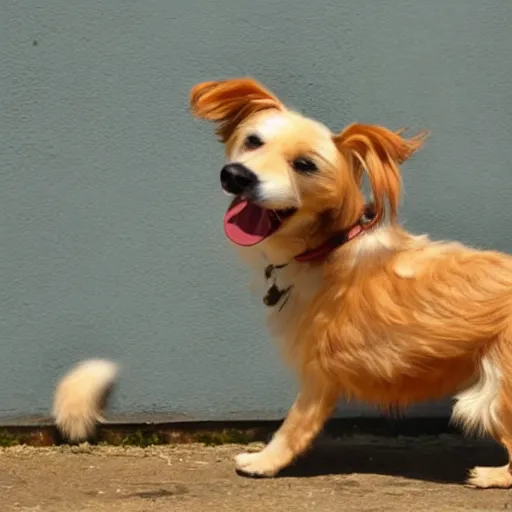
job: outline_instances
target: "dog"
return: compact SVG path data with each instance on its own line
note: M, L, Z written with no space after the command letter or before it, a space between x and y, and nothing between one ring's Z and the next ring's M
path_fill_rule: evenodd
M469 473L468 484L479 488L512 486L510 458L512 447L512 257L498 252L476 250L455 242L436 242L404 231L397 219L401 188L400 165L422 146L426 133L409 138L380 126L354 123L336 134L318 122L287 108L273 93L251 78L200 83L191 89L190 102L193 115L216 123L216 133L225 147L227 160L219 175L223 190L234 197L223 220L226 235L253 266L267 290L262 297L269 313L269 324L299 378L301 388L295 403L269 444L259 453L243 453L236 458L237 470L248 475L273 477L307 449L340 399L353 399L385 407L405 407L413 403L454 395L453 419L467 431L491 435L508 450L509 464L495 468L476 467ZM365 175L371 184L372 198L368 202L361 188Z
M388 408L404 407L418 402L454 395L453 419L467 431L490 435L507 449L510 463L501 467L475 467L469 474L467 483L476 488L511 487L512 410L512 257L498 252L479 251L454 242L438 242L406 232L397 220L401 189L400 165L422 146L426 132L410 138L380 126L354 123L336 134L322 124L287 108L274 94L253 78L241 78L200 83L191 89L190 104L193 115L215 123L218 137L225 147L227 159L220 173L221 188L232 197L223 221L226 236L252 268L260 282L270 328L300 380L300 391L284 422L262 452L238 454L235 463L238 473L271 478L291 463L307 449L341 399L353 399ZM112 384L116 371L111 362L92 361L75 369L60 383L53 407L58 427L70 438L89 436L100 416L100 395ZM368 201L363 191L363 180L369 180L372 196Z

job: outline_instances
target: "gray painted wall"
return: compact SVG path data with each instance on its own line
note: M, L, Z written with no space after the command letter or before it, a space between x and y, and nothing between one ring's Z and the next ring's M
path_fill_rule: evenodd
M48 411L55 379L77 360L92 356L113 357L125 366L114 403L116 412L135 413L161 411L226 417L229 413L280 415L292 401L294 384L262 327L259 299L251 297L245 273L223 240L221 220L226 204L217 184L223 149L214 141L210 127L190 118L187 111L188 89L197 81L249 74L258 77L291 105L337 129L352 121L383 123L392 128L432 129L427 148L405 167L406 200L402 215L409 229L512 252L510 200L512 193L512 3L508 0L382 0L378 2L339 0L296 1L202 0L45 0L5 0L0 7L0 417Z

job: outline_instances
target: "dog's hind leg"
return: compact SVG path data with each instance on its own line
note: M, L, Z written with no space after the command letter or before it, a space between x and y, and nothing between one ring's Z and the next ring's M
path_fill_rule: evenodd
M454 408L454 417L461 422L466 429L480 433L490 435L504 446L507 452L508 460L507 465L496 467L476 467L471 470L467 481L468 485L478 488L512 488L512 345L507 342L507 346L501 345L496 353L485 356L482 360L481 370L479 380L471 387L458 396L458 401Z
M337 394L330 390L322 389L308 389L300 393L282 425L275 434L272 440L260 453L242 453L236 457L236 467L238 472L248 475L257 476L274 476L282 469L287 466L299 455L304 452L314 438L319 432L336 405Z
M469 472L469 476L467 480L467 484L472 487L479 488L508 488L512 487L512 437L507 437L500 438L500 442L503 444L507 451L509 461L505 466L491 467L475 467Z

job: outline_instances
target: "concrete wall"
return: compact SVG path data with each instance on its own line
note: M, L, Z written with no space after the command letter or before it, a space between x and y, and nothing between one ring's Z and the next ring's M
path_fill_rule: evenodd
M352 121L383 123L393 128L431 129L433 134L426 149L405 167L406 200L402 215L409 229L507 251L512 251L510 199L512 192L512 3L508 0L382 0L378 1L305 0L146 0L4 0L0 14L0 417L48 411L55 379L75 361L92 356L113 357L125 366L115 401L116 412L135 413L162 411L225 417L234 412L264 416L280 415L293 399L294 383L262 328L260 302L246 289L247 276L224 242L221 225L225 204L217 182L223 151L213 138L210 127L190 118L187 111L188 89L197 81L248 74L258 77L291 105L337 129Z

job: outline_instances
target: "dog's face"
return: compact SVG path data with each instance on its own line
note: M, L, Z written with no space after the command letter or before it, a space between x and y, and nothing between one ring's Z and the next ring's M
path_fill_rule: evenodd
M222 188L234 198L225 218L226 235L238 245L253 245L273 235L307 238L322 233L345 229L361 217L365 201L360 189L363 170L368 172L372 186L377 217L383 217L386 201L393 217L396 213L400 184L397 162L405 160L420 144L420 139L407 141L389 130L375 126L353 125L337 135L321 124L288 109L272 94L252 79L236 79L223 82L207 82L194 87L191 94L191 105L195 114L218 123L217 133L226 147L227 161L220 174Z
M345 194L345 190L357 191L329 130L321 124L290 111L278 109L268 109L254 114L237 127L227 145L227 164L222 168L220 176L223 190L234 196L233 207L228 213L229 221L226 225L228 236L237 243L250 244L278 232L282 235L286 233L292 233L313 224L328 211L340 211L343 203L347 209L355 209L349 203L354 194ZM237 237L239 228L250 236ZM230 212L238 212L231 217ZM244 208L238 213L241 204Z

